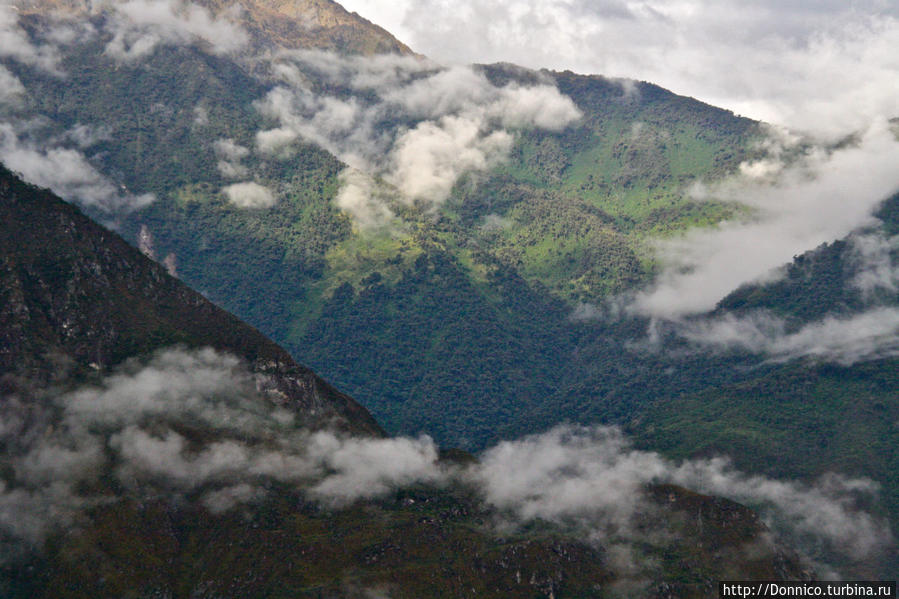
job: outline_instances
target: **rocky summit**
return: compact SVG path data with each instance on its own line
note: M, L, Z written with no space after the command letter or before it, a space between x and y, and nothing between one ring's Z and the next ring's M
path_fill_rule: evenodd
M349 12L333 0L236 0L202 0L194 3L172 2L171 7L176 14L203 7L213 19L221 19L241 27L247 32L257 50L323 49L342 53L368 55L388 53L413 54L411 50L387 31L354 13ZM75 17L86 16L101 18L110 13L110 7L117 0L16 0L12 3L21 15L50 17L55 16ZM131 4L134 11L144 9L153 10L152 3L120 3Z

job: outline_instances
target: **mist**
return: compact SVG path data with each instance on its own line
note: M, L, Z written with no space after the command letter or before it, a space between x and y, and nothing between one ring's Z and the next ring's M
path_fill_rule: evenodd
M380 439L351 437L325 430L309 431L300 426L296 414L259 396L256 378L239 359L211 350L169 349L142 361L133 360L94 384L61 394L50 392L31 397L9 396L0 405L0 440L7 449L2 459L5 473L0 485L0 535L12 548L8 559L39 549L50 533L89 524L87 508L119 500L107 491L95 491L102 476L111 476L128 496L169 497L171 501L195 500L215 515L264 501L277 481L326 509L342 509L358 501L385 497L409 485L467 485L498 515L497 526L514 528L536 520L554 522L579 532L586 541L626 543L646 541L646 534L634 519L658 509L643 495L647 485L666 482L736 499L757 508L775 531L789 539L811 539L855 560L872 560L893 542L885 521L857 507L859 496L876 502L879 487L871 481L830 474L815 482L788 482L740 473L724 458L672 462L653 452L635 450L618 428L562 426L487 449L476 464L462 465L439 461L437 448L429 437Z
M213 144L214 153L219 160L217 164L217 169L223 177L231 179L239 179L245 177L250 173L247 167L243 165L241 161L250 155L250 150L231 139L218 139Z
M24 86L19 79L3 66L0 66L0 106L5 105L8 107L19 107L22 105L25 92Z
M323 51L284 52L272 63L272 74L280 83L255 105L259 112L278 125L259 132L256 137L256 149L262 156L290 157L298 141L312 142L334 154L352 169L343 175L345 186L338 197L338 206L350 213L361 227L384 225L396 212L390 204L416 206L427 212L436 210L449 197L454 184L463 173L485 171L506 160L517 130L531 128L559 131L579 120L581 111L551 84L493 86L482 73L470 67L444 68L423 59L384 56L343 58ZM318 93L306 73L321 77L345 90L343 95Z
M5 3L0 6L0 58L10 58L20 63L38 68L50 74L58 76L62 74L59 67L60 55L56 47L51 44L43 45L33 43L26 32L19 26L18 15L15 8Z
M502 443L484 452L480 464L468 474L478 481L489 503L512 512L525 521L539 518L559 522L579 522L591 534L610 537L634 535L634 516L649 509L640 497L646 485L654 483L674 483L701 492L730 498L756 508L772 528L792 538L797 533L813 534L821 541L854 559L870 558L893 543L892 535L884 521L855 508L857 493L876 495L877 484L867 479L850 479L837 474L825 476L813 483L780 481L762 476L744 474L734 468L726 457L701 460L670 461L653 452L633 449L627 437L616 427L558 426L548 432Z
M222 191L229 201L234 205L240 208L256 209L257 208L267 208L275 205L276 199L270 190L266 187L254 182L243 182L226 186Z
M775 159L744 165L742 172L731 179L694 190L694 197L737 203L752 210L748 217L720 224L710 229L692 230L681 238L658 244L657 253L664 266L653 287L637 296L632 310L640 314L670 319L711 310L721 299L743 284L769 281L778 278L777 268L790 262L793 257L818 246L844 237L854 230L875 222L873 214L883 201L899 189L899 142L885 122L866 130L857 143L829 152L814 150L793 164L782 164Z
M58 195L107 212L135 209L145 206L154 201L155 197L151 194L131 194L122 186L116 186L93 166L77 146L86 142L85 131L77 129L71 133L77 147L69 147L57 145L43 133L34 134L30 129L35 123L26 123L17 127L7 122L0 122L0 160L9 168L21 174L24 179L38 186L49 188ZM42 138L43 142L34 141L35 138Z
M215 18L205 9L195 4L178 0L131 0L124 2L109 2L104 5L114 11L113 22L107 27L113 31L113 37L106 46L105 53L120 61L133 61L149 54L160 44L182 44L199 40L206 43L214 53L230 53L242 49L249 40L249 36L242 28L225 18Z
M788 3L761 0L750 2L695 0L675 3L652 0L637 2L614 0L590 3L574 0L546 3L517 0L494 0L448 4L433 0L347 0L343 5L388 29L416 50L446 64L508 62L536 69L547 68L650 81L676 92L758 119L834 138L870 125L874 119L899 115L899 98L895 95L896 57L894 50L899 39L899 11L894 3L865 0L856 2Z

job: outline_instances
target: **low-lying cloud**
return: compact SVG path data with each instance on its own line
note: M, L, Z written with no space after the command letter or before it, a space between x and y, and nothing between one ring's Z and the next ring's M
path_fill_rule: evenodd
M276 202L276 199L271 191L266 187L254 182L244 182L233 184L225 187L222 191L230 202L238 207L251 209L272 207Z
M478 122L464 117L446 116L436 122L426 121L400 136L393 150L393 167L387 178L399 189L404 198L412 200L428 200L434 203L441 203L447 199L455 182L462 173L469 171L483 171L503 160L511 148L513 140L511 135L504 131L497 131L484 135Z
M0 65L0 106L17 107L22 104L25 93L25 88L21 81L6 68Z
M213 144L214 153L218 159L217 168L223 177L231 179L238 179L248 176L249 170L242 164L242 160L249 156L251 150L237 143L232 139L226 138L216 140Z
M855 307L850 311L844 306L815 320L803 320L794 315L789 317L777 315L766 309L744 312L694 316L689 318L656 319L650 320L649 343L636 344L657 350L673 337L685 340L699 350L750 352L761 355L765 361L777 363L806 358L848 366L861 362L899 356L899 309L895 305L896 292L899 287L899 236L887 237L878 226L853 232L847 237L841 271L834 274L845 278L850 301ZM611 302L600 309L594 306L579 306L572 315L573 319L621 318L620 306Z
M483 171L505 160L513 142L515 129L534 127L556 131L566 128L580 117L580 110L551 84L493 86L482 73L468 67L443 68L424 60L405 57L344 58L322 52L303 51L282 54L273 64L272 73L281 83L256 104L258 111L279 125L256 134L257 150L264 155L287 157L298 140L314 143L336 155L353 170L389 184L398 191L393 201L431 211L448 199L453 186L463 173ZM339 203L363 226L382 224L392 212L387 204L376 210L372 203L383 203L375 197L362 198L371 185L362 185L352 173L344 176L354 187ZM330 95L314 90L305 73L310 73L344 89L346 93Z
M899 42L899 11L894 3L877 1L809 3L763 1L747 3L734 0L691 0L683 2L606 0L602 2L567 0L540 3L523 0L484 0L449 3L433 0L346 0L343 5L382 25L418 51L447 64L509 62L536 69L547 68L645 80L761 120L831 135L869 126L872 119L899 115L895 90L896 66L895 48Z
M249 40L248 34L237 24L225 17L215 17L204 8L194 3L177 0L130 0L125 2L112 2L107 5L115 12L112 21L107 27L113 31L113 37L106 45L105 52L119 61L131 61L148 55L160 44L178 45L200 40L208 44L214 53L228 53L236 51L245 46Z
M788 167L754 164L746 166L739 178L705 189L698 189L695 195L743 204L752 210L751 216L711 228L691 231L682 238L659 245L658 254L664 266L653 288L637 296L633 310L640 314L670 319L711 310L719 300L743 284L775 279L778 275L777 268L791 261L792 257L825 243L844 237L857 228L874 222L873 212L888 197L899 190L899 143L885 122L868 129L857 142L831 152L813 151Z
M512 511L525 520L581 521L610 535L627 535L634 516L647 508L639 499L646 484L675 483L701 492L727 497L755 507L775 529L812 534L855 559L867 559L892 543L892 536L884 522L855 508L855 494L875 494L879 487L870 480L828 475L813 484L781 481L742 473L733 468L726 458L672 462L653 452L635 450L619 429L612 427L583 427L559 426L547 432L500 444L484 453L480 464L472 472L490 504Z
M26 65L34 66L54 75L61 75L59 66L60 55L55 46L51 44L42 45L33 43L26 32L19 26L19 15L14 7L4 2L0 7L0 58L9 58Z
M84 495L78 491L79 485L96 482L110 471L121 486L133 493L151 492L180 496L201 492L200 500L216 513L265 497L265 479L295 484L322 502L336 507L360 498L376 497L411 481L432 479L436 474L436 449L429 439L347 439L327 431L311 432L298 427L296 414L259 397L256 378L234 357L209 350L188 351L175 349L156 354L148 363L131 362L96 385L49 398L5 398L0 407L0 442L7 449L0 460L13 477L0 481L0 537L19 539L20 548L39 545L51 531L79 523L88 507L116 500L109 494ZM203 431L201 439L189 435L189 431Z
M98 208L107 212L140 208L155 200L152 194L131 194L121 186L117 186L107 179L93 166L79 149L32 141L26 137L22 137L12 124L0 122L0 160L9 168L21 174L24 179L36 185L49 188L59 196L93 208Z
M634 450L618 428L560 426L546 433L500 444L484 453L478 463L465 466L439 461L436 447L429 437L381 439L348 437L327 431L311 432L302 428L296 414L259 396L255 376L236 358L207 349L192 351L173 349L157 354L146 362L131 362L97 384L56 396L6 397L0 406L0 441L7 449L0 460L6 473L0 484L0 539L17 552L39 547L50 532L85 522L87 508L118 500L109 492L85 492L98 487L99 478L111 476L127 494L194 498L215 514L265 499L274 480L331 509L339 509L360 499L379 498L407 485L469 485L510 524L541 520L573 525L588 539L628 542L642 538L633 519L654 509L643 497L647 484L673 483L742 501L756 507L777 530L788 535L808 535L855 560L874 559L893 539L884 522L857 507L856 498L877 496L877 485L867 480L830 475L814 483L787 482L739 473L724 459L671 462L652 452Z
M888 238L881 233L853 235L850 240L852 250L850 261L855 270L851 285L862 293L863 297L869 301L877 298L882 292L895 293L899 288L899 262L895 261L893 256L899 256L899 235Z
M787 332L786 321L764 312L746 316L728 315L721 317L676 324L678 334L696 344L727 350L742 350L763 354L771 361L780 362L809 357L848 366L858 362L897 356L899 352L899 308L880 307L849 316L829 316L805 325L795 332Z

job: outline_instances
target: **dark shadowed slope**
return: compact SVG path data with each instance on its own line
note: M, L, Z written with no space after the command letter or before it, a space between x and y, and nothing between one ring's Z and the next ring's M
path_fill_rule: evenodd
M18 380L47 382L71 371L76 375L96 370L104 371L130 357L177 344L189 347L212 347L246 359L262 385L275 399L300 411L313 424L332 423L353 432L381 435L381 429L365 409L292 359L288 353L256 330L215 305L173 277L118 236L89 220L75 207L20 181L4 167L0 167L0 308L0 373L5 387L16 387Z

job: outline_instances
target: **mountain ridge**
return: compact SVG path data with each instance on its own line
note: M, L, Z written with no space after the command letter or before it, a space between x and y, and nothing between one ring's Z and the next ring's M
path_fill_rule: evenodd
M177 344L231 351L248 361L259 378L258 384L308 416L309 424L331 422L341 428L378 436L384 433L367 411L303 366L298 365L285 350L167 274L163 267L83 215L78 208L15 179L7 169L0 165L0 207L5 225L0 233L4 303L0 316L3 349L0 353L0 379L51 380L59 360L70 360L81 372L106 372L125 358ZM43 194L43 203L31 203L24 200L32 194ZM120 302L119 293L133 299L129 302ZM41 331L40 336L26 333L30 331Z
M168 4L176 11L192 4L208 10L213 17L240 25L247 30L256 49L269 51L317 48L365 55L385 53L413 55L413 51L384 29L355 13L351 13L332 0L280 0L273 2L262 0L197 0L189 4L173 1ZM21 15L47 17L55 14L69 17L102 15L117 3L126 4L118 0L16 0L13 4Z

